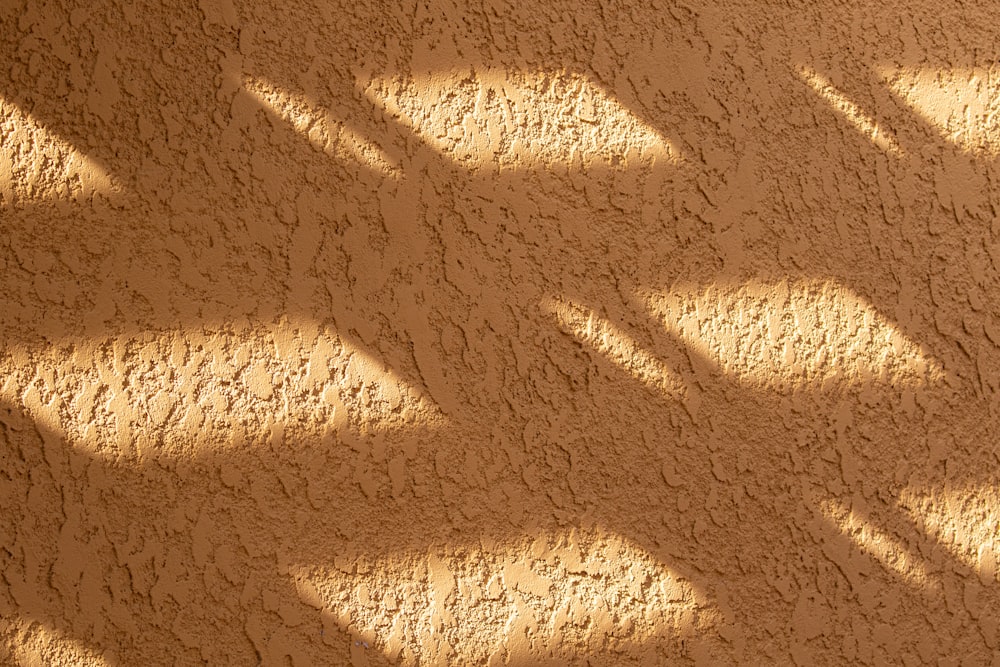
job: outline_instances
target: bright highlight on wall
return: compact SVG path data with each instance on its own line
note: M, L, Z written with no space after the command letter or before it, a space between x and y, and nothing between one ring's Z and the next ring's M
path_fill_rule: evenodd
M924 533L944 546L955 558L978 574L983 584L994 584L1000 581L1000 503L1000 491L994 486L958 488L905 488L897 504Z
M1000 73L991 68L900 68L887 66L880 69L880 74L892 90L943 137L963 149L977 154L996 155L1000 150Z
M0 664L105 666L140 664L645 664L943 664L954 656L985 665L1000 647L1000 482L988 439L1000 431L1000 246L995 206L1000 96L990 25L970 2L953 12L929 2L897 7L743 5L740 12L648 2L608 11L608 3L268 3L170 0L147 7L15 2L0 37L10 61L1 67L0 132L0 268L5 276L0 326ZM821 222L835 214L852 232L830 236Z
M103 168L63 139L53 134L9 101L0 98L0 205L4 206L48 199L89 199L96 193L108 195L122 190Z
M562 329L579 340L589 348L607 358L645 384L665 396L680 398L686 394L686 387L677 373L645 349L618 327L588 308L564 299L549 298L542 304L556 319Z
M900 154L901 150L894 137L872 117L857 104L835 87L826 77L807 66L803 66L799 72L803 80L839 114L875 145L884 151L893 154Z
M245 77L244 87L262 106L282 119L292 128L307 139L316 149L333 157L352 159L386 177L397 178L400 172L398 161L389 156L387 152L377 144L349 126L343 119L338 119L328 110L320 108L304 96L290 93L259 79Z
M465 166L475 168L492 164L503 168L565 164L567 159L584 167L596 164L624 167L642 163L679 160L679 153L666 138L634 115L584 75L563 71L531 73L476 68L412 77L388 77L374 80L363 90L366 97L413 130L426 143Z
M304 567L298 572L300 594L307 603L320 609L326 619L356 636L355 652L380 651L401 664L440 664L451 659L465 664L530 664L546 654L559 661L599 654L611 646L637 645L656 635L679 635L720 622L719 615L696 589L639 547L615 535L592 529L525 537L522 542L478 544L437 551L383 557L374 555L365 567L326 568Z
M918 586L926 584L928 574L922 558L914 551L861 514L846 506L836 499L829 499L820 503L820 510L859 551L873 558L884 568L903 578L913 585Z
M443 416L420 392L348 338L307 321L287 323L277 325L243 324L69 341L38 349L12 345L1 360L0 399L23 405L36 422L91 455L111 460L166 456L172 458L197 454L197 448L224 449L283 437L284 428L375 430L433 427L443 423Z
M715 362L725 374L747 385L782 388L869 384L875 382L917 386L936 381L942 377L941 366L869 304L848 289L830 280L768 283L751 282L739 285L681 286L666 292L651 291L639 296L651 313L663 322L663 326L699 354Z
M117 661L108 658L106 653L92 648L76 638L68 637L57 631L40 624L34 624L30 631L20 637L15 655L19 664L28 667L43 667L51 665L72 665L76 667L117 667Z

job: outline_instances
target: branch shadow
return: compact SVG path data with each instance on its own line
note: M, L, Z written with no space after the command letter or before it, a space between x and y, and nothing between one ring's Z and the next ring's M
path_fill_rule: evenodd
M989 197L973 192L960 225L917 173L896 174L885 156L845 126L815 120L825 105L781 62L739 65L716 56L736 34L718 17L706 27L695 11L650 9L644 16L685 67L701 64L701 76L646 66L614 53L585 66L579 54L601 22L594 7L568 44L505 15L525 45L488 54L476 44L496 27L496 16L460 13L474 28L444 30L455 49L424 53L423 67L489 63L516 71L576 71L701 163L671 167L468 171L360 94L362 75L405 76L423 42L398 43L406 20L440 32L434 18L353 16L315 27L297 5L286 14L242 6L240 30L226 20L166 15L136 30L125 56L132 85L106 124L100 95L58 95L58 68L45 61L31 88L10 77L0 94L116 175L128 190L123 200L18 205L5 210L3 330L10 374L5 383L5 618L20 617L108 647L109 664L173 657L222 663L236 656L300 663L385 659L355 650L368 628L344 615L332 594L299 585L311 567L363 578L360 568L442 552L454 561L480 544L592 524L629 540L703 592L703 648L680 643L688 630L660 629L643 643L660 659L774 657L935 655L927 639L946 626L951 652L982 656L997 645L982 608L998 596L996 581L985 582L970 603L965 593L975 574L931 540L897 506L898 491L916 478L934 485L995 485L995 451L979 447L996 429L997 354L989 339L996 268L976 273L956 258L982 262L991 241ZM47 350L103 349L167 332L216 331L237 322L271 323L298 321L306 364L306 326L352 342L442 411L444 426L369 427L362 421L365 394L340 393L348 423L299 407L254 416L246 436L190 435L186 451L147 456L139 445L77 450L92 440L48 426L22 404L31 389L83 393L61 378L46 380ZM780 281L801 278L837 279L945 365L950 382L914 391L881 383L762 390L727 377L633 301L635 291L734 280ZM402 160L400 183L314 148L280 117L239 92L240 68L309 98ZM537 305L551 294L591 306L671 367L701 396L699 409L650 391L627 372L559 328ZM816 508L820 496L848 501L926 558L934 582L921 588L874 562ZM99 61L114 36L97 20L109 5L75 26L72 12L49 36L84 35L79 59ZM795 174L825 174L811 122L837 137L830 161L846 166L831 190L816 194ZM761 119L751 120L762 89L792 108L781 142ZM593 636L576 647L550 648L552 658L611 659L617 640ZM57 57L18 39L39 20L5 30L4 53L10 62ZM755 154L754 202L734 201L740 154ZM889 212L877 202L900 181L915 189L916 210ZM135 343L124 358L130 392L142 392L142 344ZM645 179L662 184L649 200L615 197ZM905 125L901 111L874 100L873 114ZM896 132L905 149L950 151ZM528 665L540 655L519 658L507 643L500 657ZM688 26L703 42L673 45ZM131 437L160 432L142 417ZM844 91L867 103L866 91L847 83ZM292 435L276 442L273 417ZM914 135L934 136L912 116ZM389 463L404 460L403 483Z

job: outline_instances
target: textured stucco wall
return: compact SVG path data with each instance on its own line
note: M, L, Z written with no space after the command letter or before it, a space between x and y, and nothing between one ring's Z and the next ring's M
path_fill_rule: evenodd
M1000 453L997 391L1000 386L1000 75L996 2L934 3L436 2L52 2L3 0L0 20L0 662L31 665L250 664L603 664L730 663L995 665L1000 645Z

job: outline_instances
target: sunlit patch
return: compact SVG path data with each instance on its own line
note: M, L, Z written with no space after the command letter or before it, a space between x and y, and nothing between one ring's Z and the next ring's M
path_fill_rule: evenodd
M308 321L290 323L286 321L276 325L242 324L60 342L45 348L9 347L0 358L0 399L23 407L40 426L90 454L108 459L154 457L178 458L198 453L197 448L219 449L263 440L278 448L287 440L320 436L328 429L351 429L360 432L440 426L443 418L437 408L397 374L348 339Z
M888 570L892 571L914 584L919 585L926 582L928 573L921 557L915 552L883 530L874 525L871 521L834 499L829 499L820 503L820 509L858 549L872 557Z
M363 82L365 95L409 127L428 144L469 168L491 164L503 167L562 164L586 167L597 163L625 168L660 161L675 162L680 155L668 140L621 105L584 75L563 71L533 73L477 68L412 78L395 77Z
M94 194L109 195L121 192L121 188L104 169L70 144L52 133L12 103L0 98L0 205L8 206L52 199L74 200L91 198Z
M838 283L817 281L783 282L771 283L725 284L699 288L680 286L663 293L650 292L640 295L648 308L670 331L702 356L714 361L726 375L751 386L791 387L884 384L918 386L941 380L944 371L937 363L865 301Z
M943 69L882 67L880 73L891 89L944 137L964 150L977 153L996 154L1000 151L1000 80L996 70L985 68L951 68Z
M899 505L923 532L937 541L950 551L955 558L979 574L984 583L994 583L1000 579L1000 501L1000 489L995 485L984 485L980 487L963 487L940 489L911 487L904 489L898 500Z
M16 633L16 638L12 643L17 664L27 666L72 665L76 667L113 667L115 662L106 658L104 652L93 649L81 640L65 636L62 633L37 623L33 623Z
M542 304L557 320L562 329L590 348L613 362L654 390L672 397L682 397L687 391L682 379L675 372L647 351L623 331L591 310L563 299L549 298Z
M809 67L802 67L799 72L803 80L821 97L875 145L884 151L895 154L901 153L901 149L892 134L869 115L865 113L863 109L835 88L829 80Z
M338 559L337 567L303 566L297 574L303 600L321 609L326 620L353 635L356 651L377 650L401 664L531 664L542 658L564 662L657 638L677 637L685 626L704 635L721 621L720 615L690 583L676 575L641 548L617 536L600 531L576 530L501 543L491 542L424 553L386 557L373 554L366 557Z
M340 159L352 159L388 177L397 178L400 172L398 162L390 157L382 148L337 118L328 110L317 107L304 96L292 94L258 79L245 78L244 87L266 108L287 122L293 129L306 138L317 149Z

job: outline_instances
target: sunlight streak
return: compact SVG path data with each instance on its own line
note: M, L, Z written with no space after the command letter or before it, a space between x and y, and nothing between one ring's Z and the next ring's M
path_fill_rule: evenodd
M828 79L807 66L803 66L799 71L800 76L817 94L825 100L849 122L875 145L886 152L898 155L902 152L898 144L892 134L882 127L860 107L836 89Z
M528 664L542 657L564 661L598 653L610 644L636 644L695 623L704 634L720 622L720 614L692 584L676 575L640 547L606 531L576 529L502 543L485 540L478 545L389 557L370 555L359 559L345 558L334 567L301 566L296 573L300 595L306 603L321 609L325 621L352 634L361 648L379 651L403 665L434 664L449 660L467 664Z
M14 405L22 405L37 423L88 454L104 459L191 456L191 447L222 449L258 441L284 440L285 435L320 436L328 429L364 432L440 426L444 419L437 407L401 377L349 339L309 321L291 322L286 320L270 326L245 322L222 326L67 341L39 349L21 345L10 345L0 357L0 398Z
M947 140L964 150L978 154L993 155L1000 153L1000 75L992 68L960 68L952 69L900 68L887 66L880 68L879 73L894 92Z
M747 385L775 387L861 385L877 382L897 386L923 386L943 379L943 367L865 301L838 283L815 281L773 283L748 283L740 285L677 286L667 293L650 292L638 295L652 314L671 332L700 354L714 361L723 372Z
M928 574L922 558L915 552L883 530L879 529L867 518L835 499L828 499L820 503L820 509L839 529L847 537L863 552L874 558L885 568L896 573L917 586L927 582Z
M396 77L363 82L365 96L411 128L432 147L469 168L491 165L506 167L555 165L588 167L595 163L623 168L663 161L674 164L681 156L672 143L625 108L599 86L583 75L562 71L533 74L482 68L444 72L412 79Z
M935 489L931 488L905 488L898 500L899 506L924 533L936 540L949 551L962 563L977 573L985 584L1000 582L1000 511L1000 490L994 485L985 485L981 487Z
M107 655L92 648L82 641L64 635L41 624L34 623L18 634L15 653L18 664L28 666L72 665L76 667L112 667L116 662L108 659Z
M542 303L543 307L556 318L560 326L564 331L622 368L652 389L669 397L683 397L687 390L682 379L672 370L617 327L591 310L563 299L551 298Z
M105 170L67 141L55 135L9 101L0 98L0 206L9 206L49 199L90 199L96 194L108 196L122 192L122 188Z
M399 162L393 159L378 145L333 116L329 111L318 107L303 96L284 91L261 80L249 78L244 79L244 87L266 108L284 120L297 132L304 137L318 150L341 159L350 158L390 178L398 178L400 174Z

